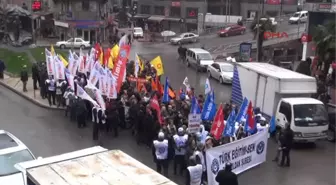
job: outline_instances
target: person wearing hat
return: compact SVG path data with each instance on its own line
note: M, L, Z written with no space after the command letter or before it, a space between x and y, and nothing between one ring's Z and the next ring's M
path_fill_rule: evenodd
M158 137L158 139L153 141L153 145L152 152L154 160L155 164L156 162L157 172L160 174L163 168L163 173L167 178L168 174L168 141L169 140L165 139L165 135L163 132L159 132Z
M197 163L202 165L202 183L204 179L205 181L206 176L206 172L205 155L204 150L205 146L202 142L198 142L197 145L196 149L193 155L195 156L196 160Z
M20 74L20 78L23 84L23 92L27 92L27 85L28 77L27 66L25 65L24 64Z
M185 161L186 147L188 136L189 135L185 134L184 130L181 126L180 128L178 128L177 134L176 134L173 136L175 152L174 161L174 173L176 176L177 165L179 165L180 169L180 175L182 175L183 171L186 167Z
M232 163L227 163L225 166L225 168L219 171L215 179L218 183L220 185L238 185L238 179L236 174L232 172Z
M189 158L189 166L187 168L186 181L186 185L201 185L202 181L202 177L203 169L202 165L197 163L196 157L194 155Z

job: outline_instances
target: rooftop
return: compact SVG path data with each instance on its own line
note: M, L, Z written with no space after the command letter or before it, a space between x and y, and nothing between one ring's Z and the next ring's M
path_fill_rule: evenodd
M324 104L320 101L312 98L284 98L283 100L291 104Z
M305 75L286 69L270 64L266 63L250 62L246 62L248 63L237 63L238 65L243 67L249 70L252 70L258 73L263 75L268 76L279 79L299 79L303 80L303 79L311 81L315 81L315 78Z

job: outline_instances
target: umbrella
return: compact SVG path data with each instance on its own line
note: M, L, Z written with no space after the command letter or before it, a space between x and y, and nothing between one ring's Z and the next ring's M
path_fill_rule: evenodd
M168 30L164 31L162 31L161 34L161 36L165 37L172 36L176 35L176 33L172 31Z

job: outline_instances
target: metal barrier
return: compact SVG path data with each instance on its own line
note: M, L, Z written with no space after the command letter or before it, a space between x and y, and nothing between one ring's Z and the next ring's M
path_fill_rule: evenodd
M229 25L235 24L237 23L230 22L232 23L227 23L221 24L216 27L207 28L203 29L202 33L198 34L201 36L209 34L214 34L221 30L222 29ZM276 22L281 23L288 20L293 14L285 14L283 15L274 17ZM251 23L252 23L254 19L243 19L242 21L244 26L248 28ZM196 34L198 33L198 30L192 30L188 32L192 32Z
M237 43L232 43L225 45L217 46L208 48L204 48L207 50L211 53L213 54L217 54L222 52L231 53L239 52L239 45L243 42L235 42ZM286 33L288 34L288 37L280 38L275 38L264 41L263 46L273 45L276 44L284 42L287 42L292 40L299 39L304 32L304 30L302 30L302 31L290 33ZM252 48L256 48L256 40L251 39L244 42L251 43L252 43ZM233 50L233 52L228 52L229 50Z

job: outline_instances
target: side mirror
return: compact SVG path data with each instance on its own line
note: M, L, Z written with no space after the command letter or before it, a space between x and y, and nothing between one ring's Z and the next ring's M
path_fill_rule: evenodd
M219 69L216 70L219 72L221 72L221 70Z

